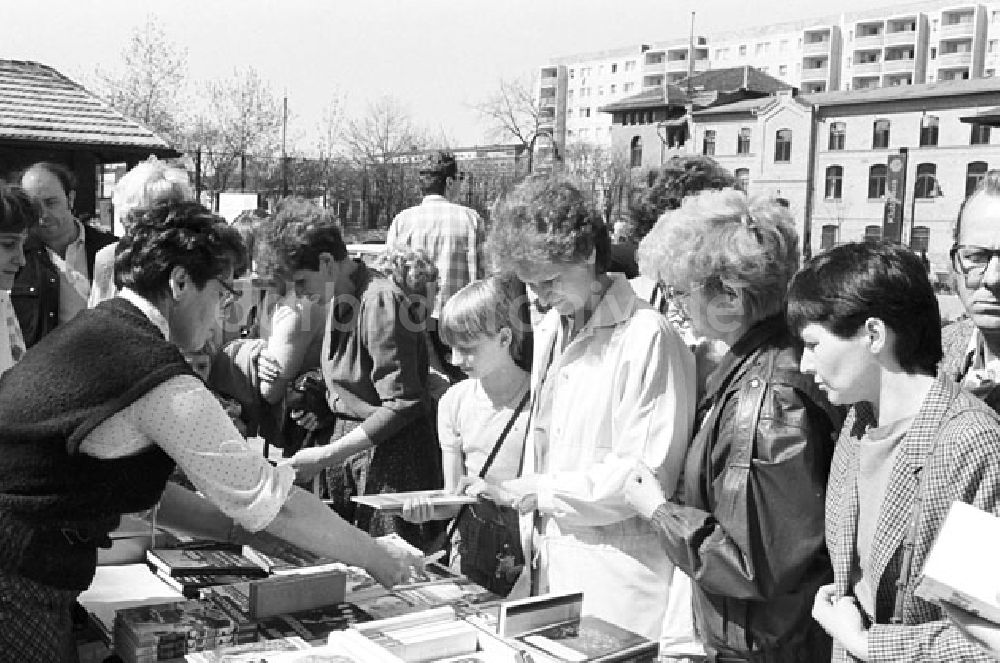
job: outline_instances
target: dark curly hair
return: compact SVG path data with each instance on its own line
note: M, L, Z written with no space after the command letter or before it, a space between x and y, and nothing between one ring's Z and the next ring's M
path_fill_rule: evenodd
M712 189L718 190L736 187L736 181L733 175L708 156L692 155L690 156L674 156L657 169L650 170L647 174L647 187L637 191L630 202L630 215L639 238L644 237L664 212L679 208L685 197L703 190Z
M340 225L331 212L301 197L290 197L279 202L276 213L268 227L263 231L262 244L258 251L259 266L264 273L286 277L295 271L302 269L318 270L320 253L329 253L336 261L342 261L349 256Z
M0 180L0 232L7 233L20 233L37 224L39 219L39 212L32 199L19 186L6 184Z
M239 233L222 219L194 201L159 206L136 212L133 226L118 243L115 261L115 283L119 288L127 287L148 299L155 299L168 293L170 273L174 267L184 267L197 288L203 288L208 280L219 277L232 267L234 276L239 276L246 267L246 250Z
M497 267L504 271L513 271L518 264L548 262L569 264L582 262L595 252L597 273L606 273L610 260L610 238L608 230L598 210L573 181L560 175L544 178L536 178L524 181L502 200L494 214L493 225L488 241L489 251Z

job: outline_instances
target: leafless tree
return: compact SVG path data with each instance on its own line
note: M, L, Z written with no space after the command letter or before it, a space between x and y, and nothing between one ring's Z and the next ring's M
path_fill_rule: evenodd
M527 77L510 79L500 79L496 91L483 101L473 105L473 109L477 112L486 124L488 135L499 141L513 140L527 147L538 132L540 125L539 106L534 96L534 80Z
M187 52L171 41L155 17L150 15L144 24L134 30L121 54L121 66L109 71L97 66L94 73L94 90L123 114L142 123L165 138L176 140L180 135L182 89L186 83L187 71Z
M632 170L624 155L616 153L607 147L583 141L573 141L566 146L563 157L563 167L566 173L576 177L583 185L589 187L609 222L618 215L627 213L630 199L634 185Z

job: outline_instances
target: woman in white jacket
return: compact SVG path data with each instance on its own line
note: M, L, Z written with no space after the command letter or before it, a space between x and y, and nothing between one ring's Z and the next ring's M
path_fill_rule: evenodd
M652 529L624 499L623 484L631 469L641 462L657 469L665 493L673 493L692 428L695 392L694 358L662 315L637 298L624 277L607 274L609 234L598 212L575 185L562 178L528 181L513 191L497 209L489 242L491 254L500 269L517 273L547 311L535 331L531 415L521 477L501 484L509 499L526 514L523 530L527 555L533 547L537 564L531 581L534 593L584 591L584 611L656 640L660 634L673 569Z

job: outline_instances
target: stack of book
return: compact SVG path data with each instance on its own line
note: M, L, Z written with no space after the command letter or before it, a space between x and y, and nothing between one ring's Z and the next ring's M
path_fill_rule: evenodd
M181 592L186 598L196 598L200 590L210 586L230 584L268 576L268 572L256 563L240 553L226 548L206 549L195 549L178 548L174 549L152 549L147 551L146 558L152 569L163 582Z
M451 607L446 606L358 625L354 629L375 643L406 662L427 661L474 652L478 649L479 629L460 618Z
M281 652L291 652L309 650L313 648L298 636L245 644L235 644L211 650L189 654L185 656L185 663L260 663L260 661L268 661Z
M118 611L115 619L113 635L115 651L124 663L151 663L182 657L187 654L232 644L236 625L226 614L206 602L191 600L130 608Z

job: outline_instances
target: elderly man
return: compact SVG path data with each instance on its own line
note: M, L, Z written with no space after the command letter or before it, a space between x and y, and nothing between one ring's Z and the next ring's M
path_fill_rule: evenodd
M72 209L75 197L75 179L70 171L62 165L40 161L26 170L21 180L21 186L35 201L41 214L40 222L32 228L25 250L26 263L17 273L11 293L11 298L26 344L29 348L58 325L67 322L87 306L96 253L103 247L115 241L114 235L83 224L73 215Z
M441 151L428 156L420 171L421 189L424 197L421 204L402 211L393 219L387 234L386 245L399 244L425 251L435 263L439 274L438 289L428 327L435 351L452 379L464 377L448 363L448 352L438 336L437 323L442 307L453 294L469 283L484 276L486 268L482 250L485 237L485 226L483 220L475 210L451 202L445 197L448 187L456 182L458 175L457 162L451 153Z
M1000 216L1000 171L989 172L971 197L964 202L954 225L954 244L951 251L951 261L958 293L969 317L945 327L942 332L943 359L940 365L941 372L964 386L981 398L996 411L1000 411L1000 258L1000 236L1000 228L996 225Z

